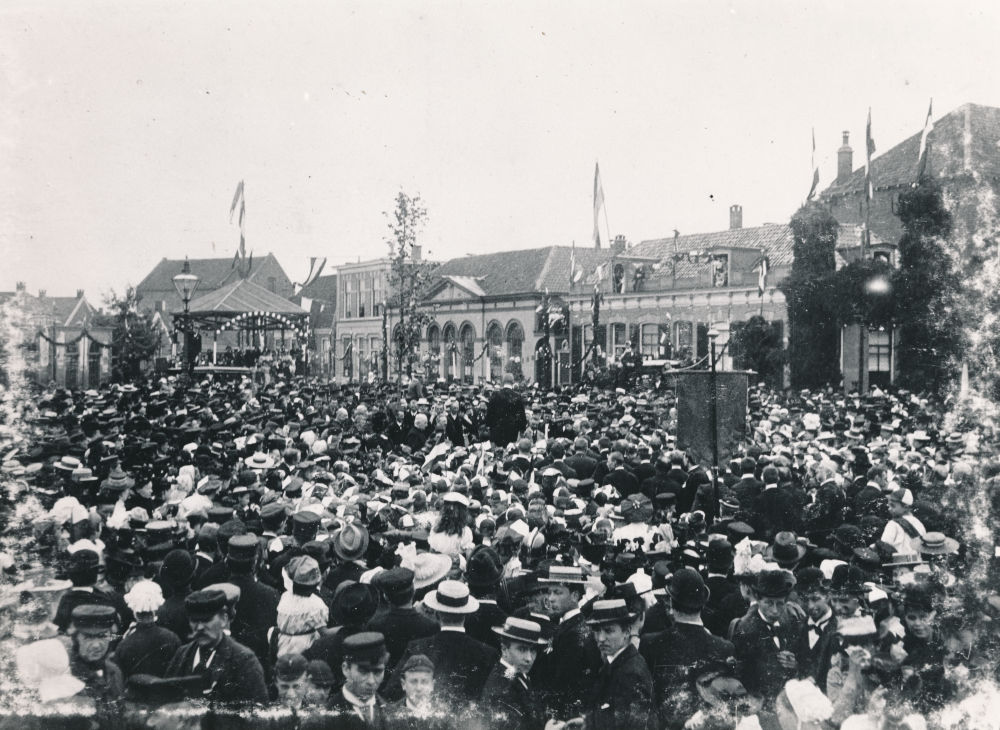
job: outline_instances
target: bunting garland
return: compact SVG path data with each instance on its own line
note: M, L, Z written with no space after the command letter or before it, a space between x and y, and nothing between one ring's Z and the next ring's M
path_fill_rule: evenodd
M61 346L77 344L85 337L92 343L103 348L112 348L112 343L105 343L98 340L91 335L88 330L84 329L78 337L72 340L68 340L61 342L53 339L46 335L43 330L38 330L37 336L49 343Z

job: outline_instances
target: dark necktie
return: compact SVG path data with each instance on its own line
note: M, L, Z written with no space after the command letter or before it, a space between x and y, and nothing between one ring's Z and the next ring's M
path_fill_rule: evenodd
M809 626L809 646L811 650L818 641L827 624L829 619L817 623L810 618L808 622Z

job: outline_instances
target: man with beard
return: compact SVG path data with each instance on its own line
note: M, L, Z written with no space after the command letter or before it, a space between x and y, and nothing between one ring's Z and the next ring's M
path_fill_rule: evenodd
M121 698L125 687L122 671L113 660L111 641L117 630L117 614L112 606L97 604L82 604L73 609L69 629L73 643L70 655L70 671L76 678L85 683L84 694L97 701L111 701Z

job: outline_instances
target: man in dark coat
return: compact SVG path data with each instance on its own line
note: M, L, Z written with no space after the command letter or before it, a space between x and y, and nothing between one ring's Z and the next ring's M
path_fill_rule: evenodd
M111 644L117 622L117 614L112 606L97 604L80 604L74 608L71 617L72 648L69 653L70 673L85 684L82 694L100 703L121 699L125 689L124 679L111 651Z
M505 446L517 440L519 434L527 428L528 423L525 411L525 401L513 388L513 377L506 373L503 378L503 387L495 391L490 398L487 408L485 423L489 430L492 443L497 446Z
M181 643L178 637L172 632L156 624L156 611L164 604L160 586L152 581L140 581L126 594L125 599L134 611L136 624L134 628L127 632L115 651L115 661L120 668L126 681L134 674L145 674L162 678Z
M171 593L158 613L157 621L159 625L175 633L182 642L190 641L192 632L188 619L184 598L191 593L191 582L195 576L197 564L191 555L186 550L176 549L167 554L160 569L160 579L165 588Z
M587 454L589 447L589 443L585 437L577 437L574 443L574 454L565 458L565 464L575 471L579 479L588 479L592 478L598 464L598 461Z
M541 730L545 723L539 704L533 692L528 674L534 664L538 654L548 643L542 638L540 625L536 622L510 617L502 625L492 628L500 639L501 653L500 660L493 668L485 685L480 702L480 710L489 718L491 730Z
M531 677L541 691L545 706L563 717L571 717L581 712L586 707L598 675L605 664L593 633L579 609L585 591L586 583L582 570L578 567L553 565L543 570L537 581L547 589L544 605L547 613L559 622L552 636L552 651L546 655L544 675L535 670Z
M203 675L202 691L194 696L231 704L263 704L268 702L268 693L262 666L251 650L235 641L225 633L230 623L226 595L220 591L199 591L186 596L185 605L195 639L177 650L166 672L168 678L196 675Z
M268 631L277 624L277 609L280 598L279 591L257 580L259 540L250 534L230 537L226 562L230 569L229 582L238 587L241 593L232 623L231 632L233 639L251 649L265 668L269 663Z
M749 693L765 701L765 707L778 695L788 680L801 676L808 660L808 644L806 622L799 613L788 610L785 603L792 589L791 574L781 570L767 570L759 574L753 591L757 602L755 609L739 620L733 632L732 640L740 670L740 679Z
M653 683L648 666L630 640L631 618L624 600L595 601L588 624L592 627L598 645L605 661L593 690L588 698L585 722L588 730L654 730L658 725Z
M303 723L304 728L332 727L345 730L383 730L386 726L385 704L376 692L384 679L388 655L382 635L375 632L361 632L344 639L342 668L345 678L345 684L329 698L328 710L337 716L333 723L328 725L321 722L317 724Z
M609 472L603 479L602 484L613 486L624 499L635 493L640 491L639 484L635 476L625 468L623 455L617 451L612 451L609 455L608 460Z
M414 423L406 437L403 445L407 447L414 453L423 449L428 437L428 419L426 414L418 413L414 419Z
M468 615L479 609L478 601L470 595L468 586L457 581L444 580L435 591L424 598L424 605L435 611L441 626L440 632L432 636L410 642L385 690L386 697L394 701L402 697L401 676L403 667L410 656L420 654L427 656L435 666L436 693L450 707L462 707L477 699L481 693L492 667L500 656L495 649L473 639L465 633L464 622Z
M565 479L575 479L579 478L578 473L565 461L565 447L560 443L554 443L550 449L550 453L552 460L548 466L559 470Z
M830 606L827 585L823 572L819 568L807 567L795 572L796 584L795 589L799 605L807 615L807 639L809 646L806 664L803 668L803 674L812 677L820 689L825 692L827 675L829 671L837 637L838 620Z
M366 630L383 634L386 648L389 654L388 669L393 670L410 642L419 639L427 638L436 634L441 630L439 624L428 616L418 611L413 607L414 590L414 573L406 568L396 567L380 573L373 579L372 585L378 589L389 605L388 610L376 614L367 624Z
M709 596L701 613L706 628L717 636L725 635L728 629L728 623L731 618L721 616L720 608L724 600L732 594L740 592L739 583L731 574L733 565L734 551L731 543L724 539L710 541L706 552L707 566L703 574L706 586L709 590Z
M500 637L493 629L498 626L502 626L508 615L498 606L497 597L503 573L503 560L493 548L486 546L478 546L467 561L466 578L471 594L479 601L479 610L469 616L465 623L466 633L476 640L489 645L500 651Z
M733 655L734 647L730 642L712 635L702 623L700 615L710 594L700 575L691 568L683 568L675 573L667 590L670 595L674 622L673 627L660 633L643 635L639 651L651 669L657 706L663 727L672 730L682 727L693 711L688 702L694 699L694 693L682 691L690 688L691 671L699 664L721 661Z
M71 623L73 610L78 606L91 604L114 607L113 599L96 588L99 568L99 556L95 551L87 549L79 549L71 555L68 573L73 586L60 600L54 622L62 633L66 633ZM121 617L117 621L120 625Z
M800 528L800 517L801 511L795 503L792 495L778 486L779 476L778 469L772 466L766 466L762 473L764 487L754 502L749 522L755 531L755 539L771 543L778 532L797 532Z

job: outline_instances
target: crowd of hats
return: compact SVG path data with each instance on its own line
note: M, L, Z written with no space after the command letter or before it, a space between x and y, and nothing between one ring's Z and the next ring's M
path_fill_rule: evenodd
M47 510L33 527L32 559L59 565L66 574L104 573L117 586L145 577L168 592L190 584L197 569L195 550L217 551L236 567L274 560L287 545L302 544L304 553L287 563L284 574L299 587L316 587L331 564L361 563L366 578L338 593L334 612L344 624L370 619L382 595L416 590L429 610L468 615L480 607L472 589L493 587L506 577L529 576L522 590L553 582L585 585L597 600L587 609L592 624L630 620L629 597L664 594L678 610L698 613L710 598L702 572L732 574L766 598L812 588L862 596L884 595L904 605L938 605L941 595L955 595L967 556L959 522L942 507L941 497L993 454L993 445L970 423L961 431L944 431L941 408L911 393L874 391L866 396L803 391L785 395L754 387L749 397L747 441L720 474L687 463L682 483L626 495L591 478L567 478L555 464L561 454L586 449L602 461L617 453L632 470L644 463L664 474L676 463L676 402L671 392L608 390L584 387L547 394L536 388L525 392L529 420L527 452L480 441L491 388L438 384L410 400L414 421L455 401L467 407L468 445L435 438L436 418L429 418L426 446L414 451L389 437L399 390L386 386L354 388L296 380L256 387L248 381L205 381L184 387L171 378L98 390L45 392L30 415L37 438L7 450L1 469ZM802 496L800 529L763 536L754 528L752 507L731 486L746 472ZM899 553L880 541L890 502L912 510L928 527L914 552ZM466 514L476 549L453 555L434 552L431 533L442 511ZM845 503L842 494L875 466L884 466L891 476L860 509ZM185 603L190 617L211 616L233 599L222 588L192 593ZM496 633L510 640L544 643L542 623L510 618ZM345 652L381 657L379 641L363 632L344 641ZM149 587L133 597L135 612L156 610L164 596ZM616 539L615 534L649 525L648 537ZM101 617L81 616L82 625L100 625ZM836 506L835 514L820 513L826 503Z

